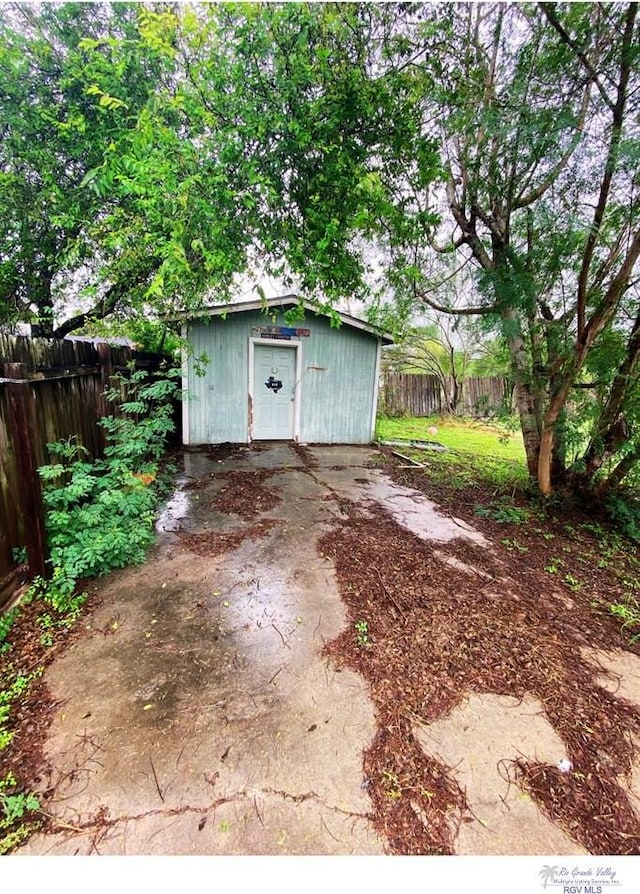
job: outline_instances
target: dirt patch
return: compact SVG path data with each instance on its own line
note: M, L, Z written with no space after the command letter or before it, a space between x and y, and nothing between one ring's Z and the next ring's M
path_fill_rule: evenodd
M309 448L296 442L291 445L294 451L303 463L304 467L309 469L318 467L318 461Z
M7 729L14 734L8 745L0 751L0 780L11 774L17 779L16 791L43 791L42 801L52 792L51 769L44 753L45 737L61 704L52 698L48 686L36 675L31 681L26 692L15 701ZM4 685L21 676L28 679L32 674L40 672L56 658L64 655L68 648L85 633L85 626L79 623L71 629L58 628L54 646L48 645L38 618L45 613L55 616L55 612L38 601L23 605L7 637L10 648L0 653L0 678ZM17 822L46 829L49 825L47 816L38 812L24 817ZM102 602L97 596L91 595L83 610L83 621L87 621ZM4 793L13 794L13 787L7 787Z
M183 532L179 534L179 543L182 548L202 557L213 557L238 548L243 541L247 539L256 540L266 535L279 522L273 521L265 521L249 527L244 527L236 531L224 533L212 532L190 533Z
M183 449L190 453L204 453L207 457L213 461L222 461L237 457L242 451L247 449L246 446L238 443L225 442L220 444L205 445L197 447L188 447Z
M261 469L248 471L231 471L219 474L225 479L225 484L210 502L209 506L222 513L234 513L246 520L251 520L257 515L270 510L279 505L281 501L280 497L272 490L264 486L265 481L274 474L276 470L268 469Z
M630 775L640 730L640 708L599 687L596 669L582 658L581 647L624 648L625 643L613 618L595 611L585 593L571 593L572 608L556 596L549 577L512 559L507 550L493 552L462 540L434 546L403 529L383 511L377 518L353 512L319 544L324 554L334 559L342 595L348 607L349 626L326 650L337 662L360 672L368 682L376 708L378 733L365 758L377 829L388 837L392 851L399 854L452 853L455 830L451 817L457 813L461 822L473 822L454 776L419 747L412 732L416 723L429 724L448 715L470 693L490 693L522 699L529 695L541 703L547 720L562 740L573 769L567 774L554 766L521 760L511 762L511 777L529 792L541 809L573 839L595 854L633 854L640 850L640 828L621 780ZM447 557L456 558L458 566L443 563Z

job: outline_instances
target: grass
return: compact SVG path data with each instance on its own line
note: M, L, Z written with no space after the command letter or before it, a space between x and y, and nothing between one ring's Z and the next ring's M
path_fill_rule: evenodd
M381 440L427 440L435 441L452 450L462 453L477 455L490 455L499 459L512 460L525 466L525 453L521 434L510 432L506 427L495 424L488 424L472 419L426 417L407 417L397 418L379 417L376 429L376 437ZM437 427L437 434L429 433L428 428Z
M406 449L407 454L428 462L431 479L446 481L458 488L471 485L481 479L499 488L526 487L528 480L524 448L521 434L511 432L504 426L468 419L427 417L405 417L397 418L379 417L376 429L377 440L405 440L436 441L449 449L447 453L439 453ZM428 432L435 426L437 433Z

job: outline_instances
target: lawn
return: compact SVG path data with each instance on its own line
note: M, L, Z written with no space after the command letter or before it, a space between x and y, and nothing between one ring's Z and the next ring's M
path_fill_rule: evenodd
M376 437L381 440L412 440L435 441L452 450L459 452L491 456L499 459L512 460L525 465L525 453L521 433L511 431L504 426L496 424L488 424L477 420L469 419L430 417L401 417L397 418L379 417L376 429ZM428 432L435 427L438 433Z
M451 476L451 483L458 486L470 484L481 479L498 486L509 488L515 486L524 487L528 481L524 447L520 431L514 433L504 426L468 419L428 417L401 417L397 418L379 417L376 429L377 440L434 441L449 449L447 453L440 453L412 448L400 448L407 454L428 464L432 477Z

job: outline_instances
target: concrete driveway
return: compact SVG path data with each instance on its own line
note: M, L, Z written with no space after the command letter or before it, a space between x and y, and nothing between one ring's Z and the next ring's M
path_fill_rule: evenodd
M373 829L361 756L376 732L373 708L363 679L348 670L337 671L322 655L323 646L345 627L345 615L331 562L320 553L317 542L341 513L344 500L356 500L372 509L381 504L420 536L442 541L463 536L483 544L483 537L460 521L442 518L424 497L394 484L369 463L374 451L363 447L317 447L303 452L285 444L272 444L217 459L215 453L187 452L177 489L158 524L159 540L145 565L124 570L100 582L101 606L89 617L86 634L46 672L46 681L60 705L46 747L56 794L48 808L55 814L58 832L33 837L21 854L382 854L386 844ZM520 812L515 839L503 838L504 853L580 853L579 849L531 806L530 814ZM458 761L455 729L433 729L423 745ZM470 842L467 852L483 853L483 839ZM500 809L504 799L499 791L494 798Z

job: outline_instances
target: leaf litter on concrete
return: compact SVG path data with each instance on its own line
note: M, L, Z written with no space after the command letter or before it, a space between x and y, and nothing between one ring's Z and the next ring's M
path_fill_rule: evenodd
M364 757L364 783L372 798L374 824L386 838L393 854L452 854L459 824L474 820L464 793L456 782L455 771L423 751L414 734L416 724L429 724L451 712L471 692L535 697L564 743L573 768L567 773L554 766L519 759L500 768L508 780L528 792L543 812L593 854L634 854L640 851L638 820L624 785L638 750L640 718L638 707L598 686L598 668L583 659L581 649L625 649L637 655L639 646L629 646L615 619L602 610L620 589L619 577L596 563L583 568L568 522L586 521L586 517L547 519L544 535L554 538L552 545L529 531L474 517L473 503L489 503L493 494L484 487L451 489L440 481L435 486L421 471L401 470L387 455L381 459L387 473L401 483L435 496L443 511L467 520L494 542L490 552L462 539L448 544L428 544L408 532L382 511L374 516L343 500L343 516L319 544L322 552L333 559L348 614L348 628L325 649L337 664L358 670L369 683L377 717L377 732ZM38 680L15 723L17 736L2 756L27 785L37 787L48 767L41 750L45 732L56 708ZM29 610L17 624L11 660L22 669L49 662ZM181 535L196 540L182 545L208 555L237 545L217 537L261 537L272 522L267 520L224 534ZM563 571L588 582L578 593L543 572L551 555L563 555ZM247 493L266 480L261 476L235 480L239 508L250 505ZM359 644L354 625L363 622L365 626ZM233 489L226 496L231 511Z
M470 693L536 698L543 707L544 714L565 744L570 771L520 758L502 764L500 771L529 794L547 817L592 854L624 855L640 853L640 822L625 788L640 741L640 708L598 685L598 669L583 657L583 649L627 649L638 654L638 648L627 643L614 619L594 606L589 592L574 592L541 570L550 553L548 543L532 540L515 556L495 538L496 528L471 516L472 495L456 493L456 511L494 538L491 550L461 539L444 544L427 543L399 525L383 509L373 514L352 504L347 518L338 522L319 544L323 554L333 559L348 614L348 628L325 649L337 663L361 673L369 685L377 718L377 734L364 756L366 783L372 800L374 824L396 854L453 854L458 824L475 819L452 770L422 751L414 735L415 724L429 724L448 715ZM405 484L428 490L428 480L412 471L407 476L386 460L387 471ZM570 539L557 524L553 551L569 548Z

